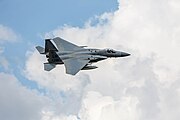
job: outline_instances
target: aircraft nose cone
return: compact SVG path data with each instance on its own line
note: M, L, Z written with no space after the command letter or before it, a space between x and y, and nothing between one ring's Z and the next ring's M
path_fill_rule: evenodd
M131 56L130 55L129 53L121 52L121 57Z

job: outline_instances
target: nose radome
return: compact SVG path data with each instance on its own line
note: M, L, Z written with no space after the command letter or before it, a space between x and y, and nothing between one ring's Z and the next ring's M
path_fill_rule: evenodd
M129 53L121 52L121 57L131 56L130 55Z

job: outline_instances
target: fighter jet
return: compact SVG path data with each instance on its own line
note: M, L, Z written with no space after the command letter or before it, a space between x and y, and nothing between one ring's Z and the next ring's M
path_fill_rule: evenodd
M59 37L56 37L52 39L45 39L45 48L44 48L40 46L36 46L36 48L39 52L41 54L45 55L47 59L47 63L44 63L44 70L49 71L56 67L56 65L63 64L65 65L66 73L68 74L75 75L81 70L87 70L99 68L97 66L93 66L92 64L105 59L113 57L125 57L131 55L128 53L123 52L119 51L116 51L112 49L95 49L85 48L88 46L79 46L69 42Z

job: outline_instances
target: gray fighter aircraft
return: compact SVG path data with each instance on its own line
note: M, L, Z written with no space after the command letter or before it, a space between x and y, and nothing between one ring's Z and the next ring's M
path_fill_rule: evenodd
M87 70L94 69L98 68L96 66L92 66L92 62L93 63L113 57L125 57L131 55L129 54L124 52L118 51L116 51L112 49L94 49L84 48L88 46L78 46L63 39L58 37L51 39L46 39L45 42L45 48L44 48L40 46L36 46L36 48L39 52L41 54L47 55L46 56L48 62L46 63L44 63L44 70L49 71L56 67L56 65L60 64L64 64L65 65L66 73L69 74L74 75L80 71L81 70Z

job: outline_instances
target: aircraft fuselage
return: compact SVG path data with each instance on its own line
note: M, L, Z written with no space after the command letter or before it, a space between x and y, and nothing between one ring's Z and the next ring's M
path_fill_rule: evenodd
M64 60L73 58L75 56L80 56L78 57L82 59L84 58L82 57L84 56L88 56L88 59L87 57L85 58L84 59L86 59L90 60L89 63L92 63L107 59L107 58L112 57L122 57L129 56L130 54L123 52L117 51L110 49L86 49L84 50L70 51L56 52L57 55L52 56L51 61L48 62L52 62L58 64L64 64L63 61ZM61 58L58 57L61 56Z
M97 49L83 48L86 46L78 46L63 39L58 37L51 39L46 39L45 42L45 48L44 48L40 46L36 46L36 48L39 52L40 54L44 54L46 57L48 62L44 63L44 70L49 71L56 67L56 65L60 64L64 64L66 69L66 73L69 74L74 75L80 71L81 70L86 70L95 69L98 67L90 65L93 63L104 60L108 58L115 57L125 57L130 55L130 54L120 51L116 51L112 49Z

